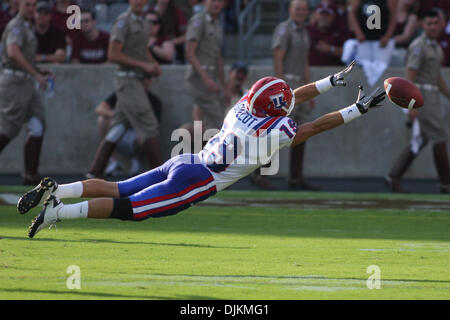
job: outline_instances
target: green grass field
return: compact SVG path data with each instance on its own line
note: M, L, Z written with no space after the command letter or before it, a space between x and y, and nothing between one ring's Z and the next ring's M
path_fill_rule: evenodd
M18 214L14 206L0 206L0 299L450 299L450 200L449 196L317 193L224 191L202 205L196 206L175 216L138 222L123 222L116 220L88 220L64 221L58 224L58 229L43 230L33 240L27 239L27 228L32 218L39 212L38 208L24 216ZM67 289L66 282L69 276L66 269L72 265L80 266L81 274L81 289ZM367 267L377 265L381 272L381 289L367 289ZM395 208L398 201L415 203L410 207ZM11 191L19 193L23 189L3 187L0 191ZM374 203L386 205L371 208ZM251 205L243 206L250 199Z

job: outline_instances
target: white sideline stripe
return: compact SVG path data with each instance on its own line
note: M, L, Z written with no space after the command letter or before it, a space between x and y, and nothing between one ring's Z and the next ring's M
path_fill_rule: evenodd
M409 105L408 104L408 108L410 111L413 107L416 101L415 99L411 99Z
M254 102L259 95L266 89L271 86L278 83L282 83L286 81L279 79L275 79L277 80L272 80L272 81L266 84L257 91L253 97L250 102L250 110L249 110L252 115L253 106Z
M4 193L5 194L0 194L0 199L4 202L10 205L16 205L18 202L20 197L18 195L14 194Z
M214 180L208 184L207 185L196 188L185 194L181 196L166 200L146 205L137 208L133 208L133 213L137 214L145 211L165 206L181 201L185 200L197 194L206 190L207 190L215 185L215 181Z

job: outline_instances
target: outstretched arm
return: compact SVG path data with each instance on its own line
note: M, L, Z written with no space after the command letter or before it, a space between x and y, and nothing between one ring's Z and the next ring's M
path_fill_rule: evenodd
M305 123L299 126L291 146L294 146L302 143L312 136L317 134L334 128L345 123L347 123L359 117L371 108L379 106L378 104L385 98L385 93L383 89L378 88L369 95L366 96L363 91L361 85L356 103L348 107L335 112L329 113L311 122Z
M295 103L296 105L312 99L320 94L320 93L317 88L315 82L299 87L294 90Z
M294 90L295 103L296 105L312 99L320 94L324 93L330 89L336 86L346 86L346 82L344 78L352 71L355 61L353 61L344 69L337 73L327 77L321 80L299 87Z
M337 112L332 112L324 115L314 121L305 123L299 126L295 137L291 145L294 146L302 143L312 136L313 136L321 132L329 130L334 128L344 123L344 119L340 113L341 112L335 111Z

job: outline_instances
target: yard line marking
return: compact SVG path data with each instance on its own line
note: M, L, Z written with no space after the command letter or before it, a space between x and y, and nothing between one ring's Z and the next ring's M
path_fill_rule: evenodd
M0 193L0 204L12 205L16 205L20 197L18 195L9 193Z

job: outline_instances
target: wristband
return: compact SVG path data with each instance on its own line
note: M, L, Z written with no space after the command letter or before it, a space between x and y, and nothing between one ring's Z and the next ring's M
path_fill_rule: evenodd
M344 121L344 123L348 123L355 119L360 117L362 114L359 110L355 103L352 105L346 108L339 110L339 112L341 115Z
M320 94L324 93L331 89L333 86L331 82L331 77L333 76L329 76L325 78L317 81L315 83L316 88Z

